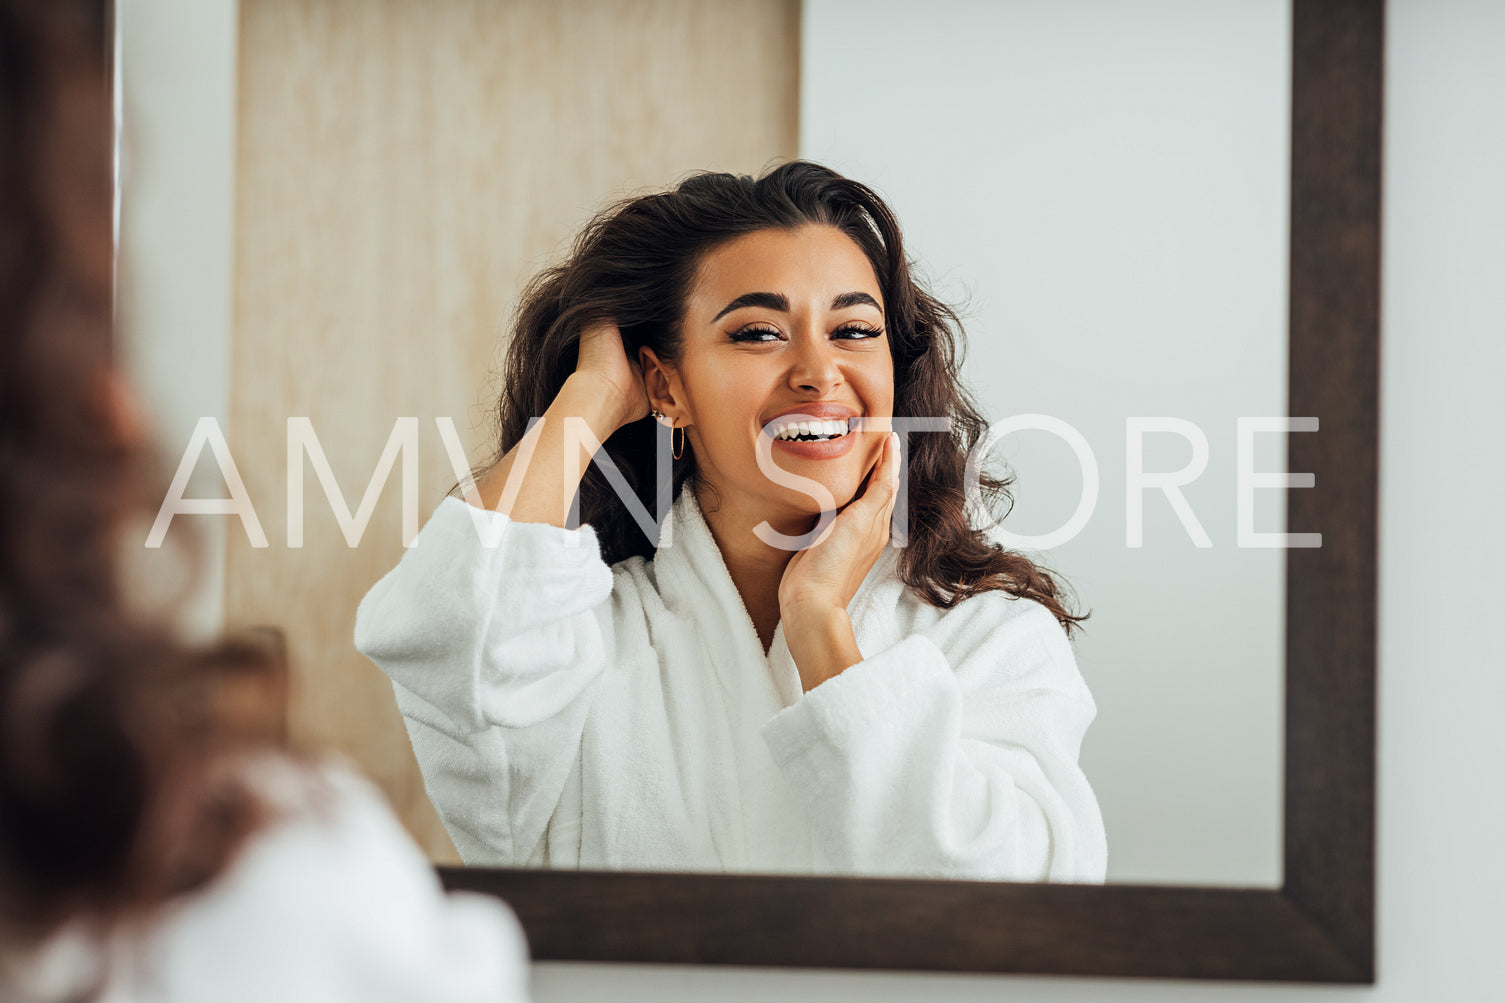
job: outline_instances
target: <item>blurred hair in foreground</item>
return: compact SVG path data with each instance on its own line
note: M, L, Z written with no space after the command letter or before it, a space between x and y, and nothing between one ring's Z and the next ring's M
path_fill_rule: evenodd
M136 421L114 359L111 139L107 4L74 0L0 0L0 936L13 944L36 943L74 919L106 927L140 916L214 879L270 814L232 764L249 749L279 744L285 671L275 646L247 638L194 647L179 639L166 615L145 613L126 574L129 555L141 555L139 525L164 495L159 463Z

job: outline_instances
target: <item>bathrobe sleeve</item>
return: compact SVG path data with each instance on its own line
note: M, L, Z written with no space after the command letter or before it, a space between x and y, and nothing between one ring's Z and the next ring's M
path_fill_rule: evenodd
M1042 605L996 592L975 596L943 614L934 628L910 635L819 685L764 724L763 737L812 824L818 854L838 872L999 880L1101 882L1105 876L1106 846L1099 806L1078 762L1080 742L1096 711L1062 627Z
M459 852L467 862L520 866L538 858L545 830L577 763L593 683L612 658L610 603L613 578L590 526L572 531L545 525L513 522L504 515L446 497L400 561L362 600L356 615L355 646L390 676L429 794Z

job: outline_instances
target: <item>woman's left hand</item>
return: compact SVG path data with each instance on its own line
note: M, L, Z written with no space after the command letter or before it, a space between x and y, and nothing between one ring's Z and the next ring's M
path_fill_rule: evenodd
M828 650L835 644L845 649L852 629L845 609L889 541L891 515L897 498L900 453L897 435L889 432L860 495L841 509L814 544L795 554L786 567L779 588L780 613L786 639L808 689L854 662L832 668L832 663L848 659L855 648L855 642L841 652Z

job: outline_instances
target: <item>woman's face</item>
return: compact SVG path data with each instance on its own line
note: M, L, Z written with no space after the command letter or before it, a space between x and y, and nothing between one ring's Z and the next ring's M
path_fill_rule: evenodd
M841 506L852 500L880 450L881 431L848 431L848 419L892 417L894 377L883 298L874 271L858 245L833 226L809 225L793 231L765 230L737 238L706 254L686 303L680 359L673 367L646 366L655 405L684 427L702 479L714 488L721 503L747 507L778 528L795 526L833 504ZM764 459L782 472L813 481L829 495L824 502L813 496L823 493L786 476L770 477L759 465L760 436ZM823 423L794 439L791 415L805 414Z

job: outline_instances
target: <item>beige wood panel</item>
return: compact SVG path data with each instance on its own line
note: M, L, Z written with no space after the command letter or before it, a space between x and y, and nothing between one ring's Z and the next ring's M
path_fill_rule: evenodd
M348 547L311 465L305 461L305 539L300 550L287 546L287 418L309 417L350 510L357 508L397 417L419 418L420 523L455 480L434 424L435 416L452 416L474 462L491 444L485 413L494 392L490 376L517 292L524 281L561 251L595 205L629 190L662 187L698 168L751 172L796 152L798 0L241 0L234 338L228 440L272 545L258 551L230 533L226 601L230 624L277 624L286 631L295 671L289 730L299 742L344 751L376 778L413 834L436 860L454 860L454 852L428 803L386 678L352 648L351 631L359 597L401 556L401 476L394 470L358 548Z

